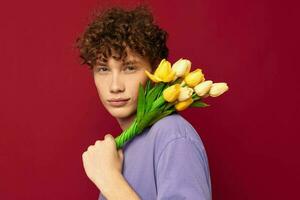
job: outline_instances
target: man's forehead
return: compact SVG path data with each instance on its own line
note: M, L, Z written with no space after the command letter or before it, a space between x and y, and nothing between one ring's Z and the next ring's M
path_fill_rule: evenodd
M127 46L125 49L125 51L122 55L118 53L115 49L111 48L111 54L108 56L107 57L103 54L102 54L99 56L97 61L101 63L107 63L109 59L113 59L118 61L124 64L129 64L140 63L141 59L144 59L134 51L132 50Z

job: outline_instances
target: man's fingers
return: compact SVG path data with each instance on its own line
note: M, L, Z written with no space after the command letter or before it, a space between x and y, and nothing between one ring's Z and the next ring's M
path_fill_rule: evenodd
M82 154L82 158L83 160L86 159L87 153L87 151L86 151Z
M110 134L106 134L104 138L105 139L114 139L114 137Z
M82 155L82 160L84 168L86 168L87 152L88 153L86 150Z
M93 149L93 145L90 145L87 149L87 151L91 151Z
M109 141L115 143L115 138L110 134L106 134L104 138L104 140Z
M104 142L105 140L108 144L109 142L109 145L115 146L113 147L116 148L116 144L115 139L111 134L106 134L104 138Z

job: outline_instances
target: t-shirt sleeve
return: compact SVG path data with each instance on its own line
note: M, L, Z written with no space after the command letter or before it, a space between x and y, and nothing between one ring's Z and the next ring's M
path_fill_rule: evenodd
M98 200L106 200L106 199L102 194L100 191L98 198Z
M156 170L157 178L157 200L170 200L168 199L177 200L196 200L211 200L211 186L208 162L204 147L199 143L194 142L186 137L179 137L181 138L176 138L167 143L159 157Z

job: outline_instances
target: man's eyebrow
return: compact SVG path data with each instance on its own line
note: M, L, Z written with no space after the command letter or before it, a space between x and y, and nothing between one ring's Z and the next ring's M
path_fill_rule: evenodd
M123 62L124 65L133 64L140 63L136 60L131 60ZM103 61L99 61L99 64L107 64L107 62Z
M124 62L125 65L130 64L134 64L139 62L135 60L131 60Z

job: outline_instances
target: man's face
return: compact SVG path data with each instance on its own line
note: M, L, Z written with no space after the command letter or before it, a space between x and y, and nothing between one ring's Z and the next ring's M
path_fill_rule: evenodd
M137 103L139 84L140 82L144 87L148 78L144 72L145 70L152 71L151 66L148 60L140 55L135 53L128 48L126 48L127 56L124 61L120 60L116 60L113 52L111 57L109 57L106 63L101 62L93 68L94 79L101 102L111 115L116 118L125 118L130 116L136 112L137 107ZM110 102L114 99L120 99L127 99L127 101L115 102Z

